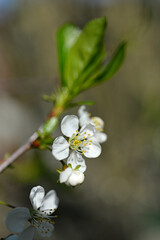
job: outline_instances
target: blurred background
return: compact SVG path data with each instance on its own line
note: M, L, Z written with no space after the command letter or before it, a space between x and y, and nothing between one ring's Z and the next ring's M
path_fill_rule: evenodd
M130 40L126 59L120 71L109 81L80 95L77 100L91 100L95 102L94 106L87 108L94 116L100 116L105 122L105 131L108 135L108 141L103 144L103 154L97 159L88 159L86 177L84 184L72 189L62 184L57 184L58 175L55 171L60 165L49 152L41 152L37 150L32 150L23 155L13 166L15 170L7 169L0 177L0 200L5 201L13 205L31 207L28 196L31 188L37 185L43 185L46 190L55 189L60 199L60 204L57 212L59 216L56 222L56 229L51 239L60 240L64 239L89 240L105 239L116 240L160 240L160 93L160 45L160 33L159 29L160 19L160 2L155 0L150 1L140 0L53 0L11 0L0 0L0 153L1 159L6 152L11 153L27 140L30 135L39 127L51 108L50 104L43 101L41 95L48 94L59 84L59 78L56 45L56 32L59 26L68 21L72 22L81 27L88 21L96 17L107 16L108 20L108 27L106 37L106 47L110 54L121 40L126 39ZM10 209L0 206L0 237L6 237L9 233L4 223L6 217ZM77 107L68 113L77 114ZM54 135L59 136L59 128ZM35 239L41 239L38 235Z

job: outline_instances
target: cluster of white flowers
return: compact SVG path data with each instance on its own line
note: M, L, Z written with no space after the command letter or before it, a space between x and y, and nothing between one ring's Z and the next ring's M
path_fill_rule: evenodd
M98 157L101 153L101 147L100 143L104 143L107 139L107 135L103 131L104 123L102 119L98 117L90 117L90 114L86 110L85 106L81 106L78 112L79 118L74 115L68 115L63 118L61 124L61 130L64 136L60 136L55 139L52 146L52 153L54 157L58 160L63 160L67 158L66 164L60 172L59 179L60 183L65 183L70 186L75 186L82 183L85 177L84 174L86 167L85 161L83 155L88 158L94 158ZM71 154L70 152L71 149Z
M90 117L90 114L86 110L85 106L81 106L78 112L79 118L74 115L68 115L63 118L61 124L61 130L64 136L60 136L55 139L52 146L52 153L55 158L60 161L62 160L63 166L62 170L59 170L59 179L60 183L64 183L69 186L75 186L79 184L83 183L85 177L84 174L86 170L86 164L83 156L90 158L94 158L98 157L101 153L101 147L100 143L102 143L107 140L107 135L103 131L104 123L102 119L98 117ZM36 186L31 189L29 198L33 207L30 211L27 207L17 207L12 210L8 215L6 221L6 225L8 229L13 233L5 239L7 240L32 240L34 236L36 231L43 237L51 237L54 227L54 218L57 217L53 214L58 206L59 200L54 190L49 191L45 196L45 189L40 186ZM66 162L63 160L66 159Z
M37 187L32 188L30 194L30 200L32 204L33 208L33 209L29 210L28 208L22 207L17 207L12 210L8 215L6 221L6 225L9 230L15 234L10 236L5 240L32 240L36 230L41 236L46 237L50 237L52 234L54 228L53 224L54 224L53 218L56 216L51 215L54 213L58 206L59 200L54 190L49 191L45 196L45 193L44 188L40 186L35 186Z

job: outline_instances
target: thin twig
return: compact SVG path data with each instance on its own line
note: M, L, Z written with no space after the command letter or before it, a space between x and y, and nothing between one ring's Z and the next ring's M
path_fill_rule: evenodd
M4 170L18 158L24 153L28 150L31 149L32 146L36 146L37 148L36 143L37 145L36 140L37 140L39 136L37 132L42 130L42 126L37 130L39 131L34 132L25 144L24 144L19 148L12 154L8 157L4 157L0 162L0 173ZM60 107L54 107L49 114L46 120L47 121L51 118L55 116L57 116L57 117L64 111L64 107L58 106ZM63 163L62 164L63 166Z
M0 173L11 164L25 152L30 149L33 143L38 137L37 131L36 133L35 131L32 135L25 144L24 144L13 153L10 157L2 159L0 163Z
M15 208L16 207L10 204L8 204L2 201L0 201L0 204L11 208Z

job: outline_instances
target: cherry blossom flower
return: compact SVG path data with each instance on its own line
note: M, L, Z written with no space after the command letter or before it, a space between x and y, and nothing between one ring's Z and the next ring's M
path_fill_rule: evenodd
M101 147L94 135L95 134L95 130L93 124L89 123L90 124L84 125L79 131L79 120L77 116L73 115L67 115L62 119L61 126L61 130L64 135L67 139L62 136L56 138L53 143L52 148L52 153L54 157L58 160L66 159L69 155L69 149L70 149L85 156L89 158L94 158L98 157L101 153Z
M82 155L74 151L72 151L68 159L67 160L67 165L71 164L69 165L71 165L73 169L77 169L78 166L78 170L82 172L85 172L87 167L86 166L85 161L82 156Z
M85 125L90 123L94 125L95 133L94 135L98 142L101 143L105 142L107 140L107 136L104 132L103 134L104 129L103 131L104 125L104 121L99 117L90 117L90 115L87 111L85 106L84 105L79 108L78 112L80 124L81 128L82 127Z
M54 225L53 217L51 216L57 208L58 206L59 200L54 190L49 191L45 196L45 193L44 188L40 186L35 186L37 187L32 188L30 194L30 200L32 204L33 208L33 209L29 210L28 208L22 207L17 207L12 210L8 215L6 221L6 225L9 230L14 233L18 234L18 236L15 235L9 236L7 240L32 240L36 230L42 237L47 237L51 236L54 228L53 223Z
M84 179L85 178L84 173L86 169L86 165L84 160L80 154L74 151L73 151L70 156L67 160L67 166L64 171L60 172L60 175L59 179L60 183L64 183L69 186L75 186L80 184L83 183Z

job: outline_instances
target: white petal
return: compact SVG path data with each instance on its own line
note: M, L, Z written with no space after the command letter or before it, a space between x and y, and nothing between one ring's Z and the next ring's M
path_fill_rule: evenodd
M77 116L73 115L68 115L64 117L61 123L61 130L64 135L68 137L70 137L74 134L72 133L76 133L76 130L78 130L79 126L79 120Z
M104 125L104 121L99 117L92 117L91 119L92 123L96 126L95 127L101 128L99 129L103 129Z
M91 145L88 145L82 149L84 149L84 155L89 158L94 158L98 157L101 153L101 147L99 143L93 138L92 139Z
M99 143L104 143L107 139L107 134L97 131L94 136L95 136L95 137Z
M66 182L69 177L71 174L73 170L69 167L64 170L64 171L60 173L59 179L60 183L62 183Z
M18 236L14 235L12 235L8 237L7 236L6 240L18 240Z
M58 160L61 160L67 158L69 154L69 144L66 139L62 136L58 137L54 140L52 147L52 153L54 157Z
M24 230L19 236L17 240L32 240L34 236L35 230L33 226L30 226Z
M88 124L83 126L80 130L80 133L82 137L83 135L87 137L85 138L87 138L94 135L95 131L94 129L94 125L90 123Z
M44 237L49 237L51 236L54 229L54 228L53 224L50 223L44 220L43 219L40 223L39 221L37 226L35 226L37 231L38 231L39 235L43 236ZM27 240L29 240L28 238Z
M79 117L80 117L87 112L88 113L86 109L86 107L87 106L83 105L78 109L78 113Z
M86 125L90 123L91 121L90 116L89 118L89 113L87 111L85 106L84 105L80 107L78 111L79 118L80 124L80 126Z
M85 161L81 155L75 151L72 151L72 152L67 160L67 165L70 164L71 164L73 169L75 169L78 165L82 166L77 169L82 172L85 172L86 170L86 166Z
M71 175L67 181L66 184L68 185L75 186L82 183L84 181L84 177L85 178L83 173L79 171L73 171Z
M52 190L48 192L44 198L43 202L40 208L40 211L45 211L46 214L51 214L56 210L58 206L59 200L55 191L53 190Z
M8 229L12 232L17 233L22 232L29 218L30 220L31 216L28 208L20 207L16 207L18 208L14 208L11 212L10 211L7 217L5 222Z
M45 191L43 187L39 186L35 186L37 187L33 187L31 190L29 198L30 196L30 200L34 209L36 210L42 205L43 199L45 195Z

